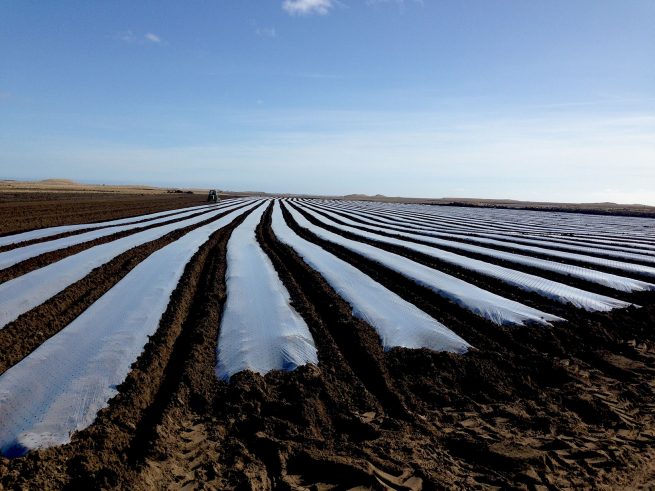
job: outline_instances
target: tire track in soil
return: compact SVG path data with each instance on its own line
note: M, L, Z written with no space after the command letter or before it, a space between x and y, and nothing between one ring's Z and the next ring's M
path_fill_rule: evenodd
M0 330L0 375L16 364L49 338L64 328L126 275L143 260L159 249L175 241L192 230L217 219L234 210L230 210L197 224L174 231L160 238L124 252L107 263L95 269L91 273L62 291L44 303L23 314Z
M593 473L620 462L632 468L647 464L651 457L633 459L625 456L644 454L645 443L653 440L645 435L640 446L634 445L622 455L607 453L618 440L630 445L623 432L635 430L604 431L608 421L625 422L627 413L637 414L630 424L643 428L652 427L653 390L637 382L628 389L615 390L628 380L639 380L651 376L652 356L632 350L631 358L619 355L619 359L638 367L634 373L617 369L607 370L608 360L616 356L610 353L591 352L592 365L568 359L560 360L563 368L575 363L585 368L577 368L566 375L572 379L578 371L594 374L597 380L594 387L562 384L539 384L528 392L525 381L509 379L513 370L530 375L535 358L513 360L507 369L483 352L474 352L453 362L448 355L417 351L393 350L388 353L393 373L406 380L407 391L416 394L418 400L429 402L436 408L434 419L443 422L443 426L456 429L447 441L452 452L464 459L474 459L486 467L483 472L472 468L462 474L462 480L472 486L481 484L503 486L517 486L519 482L531 484L589 485L590 468ZM545 445L558 445L559 439L543 435L540 426L565 428L557 431L577 435L562 437L575 442L558 451L566 460L548 463L552 470L545 472L533 463L544 456L529 445L537 441ZM520 392L520 397L530 400L551 400L565 394L565 405L554 410L533 403L526 409L536 415L531 423L524 404L504 405L490 402L517 398L512 392ZM480 391L480 383L489 379L501 384L508 393ZM581 429L574 424L580 416L588 424L583 431L594 436L577 437ZM528 467L518 481L509 479L507 472ZM567 480L573 467L588 480ZM651 323L652 310L639 319L642 327ZM514 450L502 445L513 438L517 441ZM613 480L611 475L600 472L598 480ZM543 366L546 378L551 378L553 370ZM616 326L631 324L614 317ZM625 318L640 312L618 312ZM642 416L634 411L637 406L645 407ZM501 465L500 478L490 479ZM447 407L457 400L462 407ZM586 453L578 449L582 444L586 445ZM501 352L501 359L513 354ZM413 371L411 367L421 367L421 371ZM615 352L617 344L609 342ZM598 367L612 375L607 377ZM523 436L526 432L534 432L529 437ZM468 394L463 402L460 394ZM603 404L596 403L599 397Z
M473 464L461 477L470 486L479 483L492 484L504 488L543 485L563 487L593 487L602 484L625 485L631 483L633 473L653 463L653 455L649 448L653 443L653 395L626 399L624 391L617 387L622 382L606 377L598 371L573 359L561 360L563 368L569 370L572 380L555 393L546 389L539 397L517 390L506 400L481 401L473 394L469 400L457 396L437 406L440 419L447 432L443 437L451 453L463 461ZM417 383L427 383L434 373L428 362L423 373L415 373ZM414 355L398 361L397 369L405 373L413 368L408 363L419 361ZM447 387L433 389L449 396L454 385L446 383Z
M529 336L519 336L513 348L503 341L459 358L420 350L392 350L387 353L390 370L397 378L397 384L425 404L426 411L434 411L434 419L441 422L451 435L444 438L452 453L472 465L462 467L461 481L469 486L484 484L505 487L523 485L589 485L591 474L596 482L613 482L615 478L603 470L612 466L637 469L652 465L653 456L647 449L653 443L654 384L645 382L654 372L655 351L652 344L653 334L648 328L655 320L651 294L641 294L643 309L624 309L590 318L586 313L573 317L573 307L564 315L575 321L557 325L557 331L567 327L556 344L558 357L548 360L547 347L539 338L538 331L528 329ZM557 449L556 458L546 455L546 467L534 464L545 456L531 447L541 445L546 450ZM514 441L518 450L514 452L502 445L507 441ZM650 342L626 341L632 333ZM625 451L615 452L617 440L625 444ZM641 434L636 442L628 438L630 434ZM430 302L419 305L430 313ZM513 337L527 329L512 330ZM541 365L536 373L532 373L534 363ZM584 478L569 479L576 473ZM622 423L628 428L613 429ZM517 469L525 469L516 479ZM528 356L514 356L527 351ZM626 333L626 326L634 327Z

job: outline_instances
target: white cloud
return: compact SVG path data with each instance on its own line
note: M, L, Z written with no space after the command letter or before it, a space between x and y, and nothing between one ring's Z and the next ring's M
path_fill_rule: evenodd
M277 37L276 29L272 27L255 27L255 32L258 36L263 37L273 38Z
M132 43L136 41L136 37L134 33L130 30L126 31L123 31L116 34L116 38L124 42L128 43Z
M127 30L116 33L115 38L123 42L130 44L135 44L142 45L147 43L151 43L164 45L166 44L159 35L149 32L143 35L137 34L131 30Z
M398 10L401 14L405 12L406 8L411 5L414 4L422 6L424 5L423 0L366 0L366 5L373 8L379 5L389 6L393 5L397 7Z
M288 13L292 15L309 15L313 14L324 15L328 14L330 10L336 6L344 6L346 5L338 0L284 0L282 7ZM371 6L381 4L391 4L396 5L402 10L406 5L411 3L423 5L423 0L365 0L366 6Z
M366 0L366 4L368 5L381 4L387 4L391 3L400 5L404 5L405 3L416 3L423 4L423 0L409 0L406 2L406 0Z
M326 15L334 5L334 0L284 0L282 7L287 12L292 15L309 15L311 14Z
M146 34L145 33L144 37L147 41L155 43L161 43L162 41L162 39L157 35L153 33L150 32Z

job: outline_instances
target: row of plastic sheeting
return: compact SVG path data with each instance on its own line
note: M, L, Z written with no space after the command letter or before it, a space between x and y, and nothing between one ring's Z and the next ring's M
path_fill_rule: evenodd
M564 235L571 237L604 238L652 243L655 239L655 229L651 218L585 214L544 210L535 211L511 209L497 209L481 207L436 206L432 205L331 200L330 204L335 204L360 208L366 211L380 210L412 218L423 217L452 223L473 224L481 226L490 226L496 229L509 230L531 233L540 233L545 232Z
M150 336L154 333L188 262L213 233L230 223L245 210L239 209L194 230L150 255L65 328L45 342L29 355L0 376L0 450L4 455L17 456L30 449L67 443L72 433L91 424L100 409L106 406L128 374L131 366L142 351Z
M655 278L655 267L628 262L581 254L519 244L507 241L485 238L477 236L440 232L430 228L412 226L393 219L383 218L373 214L354 213L357 219L371 224L388 226L398 230L447 239L455 239L454 244L461 244L455 247L463 248L463 241L490 247L486 250L498 250L494 247L508 248L517 251L537 254L548 257L560 259L564 261L584 263L632 274ZM640 289L650 289L646 287Z
M416 348L426 348L437 351L447 351L463 353L470 347L468 343L445 326L412 304L406 301L347 262L335 256L319 246L302 238L289 228L282 215L280 204L276 201L272 216L272 230L278 240L292 248L308 266L320 274L323 278L352 308L353 316L366 322L374 328L380 337L384 350L395 347Z
M135 223L102 228L78 234L16 248L4 252L0 252L0 269L4 269L31 258L50 252L62 249L119 233L129 231L162 223L173 220L178 220L197 213L209 213L213 207L208 209L192 210L177 214L172 217L168 216L162 217L143 223Z
M279 278L270 259L260 247L255 236L255 230L265 210L265 205L260 205L232 232L227 248L226 300L220 325L220 334L218 340L216 374L221 379L228 379L238 371L249 370L262 374L275 370L291 370L308 363L318 364L317 354L313 339L305 322L290 304L289 294Z
M201 205L199 206L170 210L131 217L101 222L58 226L38 229L0 237L0 247L19 243L82 230L121 225L141 221L145 221L166 216L171 216L188 211L201 210L209 205Z
M94 269L105 264L121 254L133 248L158 239L169 233L179 229L194 225L245 204L243 201L233 201L228 205L214 208L206 214L149 229L106 243L95 246L0 284L0 329L17 319L20 315L40 305L64 289L88 275Z
M457 241L439 238L428 232L417 232L413 229L397 225L388 225L384 222L379 222L372 218L357 216L357 222L341 215L332 214L337 220L362 229L381 232L420 241L439 247L444 247L530 267L553 272L605 286L619 291L630 292L655 290L655 285L644 281L573 265L504 251ZM332 208L315 207L311 208L328 214Z
M435 222L431 220L396 214L389 212L378 211L373 213L380 217L391 218L390 222L398 223L418 229L465 234L472 234L481 237L504 240L510 244L514 243L540 246L590 254L627 259L648 263L655 264L655 246L631 244L627 245L617 245L623 243L617 240L608 245L604 245L580 240L560 239L552 239L525 233L518 234L513 230L507 230L503 232L499 232L500 227L491 225L482 228L477 225L471 223L455 225ZM345 206L334 207L356 213L370 214L372 211L365 212Z
M500 296L442 272L411 260L406 257L366 244L346 238L338 234L326 230L311 223L295 209L288 207L289 212L300 226L310 231L318 237L329 242L333 243L396 272L416 283L429 289L463 308L492 322L501 325L508 324L523 325L527 323L549 324L550 322L564 320L559 317L533 308Z
M364 230L353 226L341 225L305 208L304 209L320 222L362 237L386 244L398 246L423 254L476 273L496 279L522 290L534 292L549 299L568 304L590 311L606 311L631 305L626 302L583 290L558 282L537 276L453 253L430 246L383 235L375 232L389 232L382 227L368 227ZM417 235L398 233L402 237L417 238ZM342 222L349 220L341 217ZM325 210L328 215L335 215Z

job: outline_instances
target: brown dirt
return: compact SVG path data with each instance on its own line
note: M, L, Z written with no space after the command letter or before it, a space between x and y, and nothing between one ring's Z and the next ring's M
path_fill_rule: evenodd
M75 435L70 445L37 451L15 460L0 459L0 488L79 489L110 488L133 489L349 489L463 489L492 487L532 489L636 487L655 483L655 333L655 294L639 296L641 308L591 316L562 306L558 312L570 321L552 327L500 328L465 313L427 291L409 284L386 270L338 248L330 249L445 323L477 347L465 356L397 348L384 353L374 330L352 316L348 305L289 248L276 240L270 228L269 211L257 231L258 240L271 259L298 310L310 328L319 352L319 366L305 366L293 372L273 372L263 377L248 372L235 375L229 384L215 379L214 370L218 327L225 295L224 275L226 246L232 226L215 233L189 263L158 329L116 396L91 427ZM112 282L106 277L125 273L151 250L134 250L97 272L98 291L81 286L70 293L70 308L95 297ZM62 310L45 310L39 316L52 322ZM492 281L485 286L504 295L510 292ZM520 299L537 304L543 300L527 296ZM316 237L304 232L305 238L321 244ZM20 332L33 326L26 320ZM292 229L299 227L285 214Z
M23 193L0 193L0 236L40 228L83 223L90 223L135 216L143 214L200 205L206 203L206 195L170 194L146 194L142 195L126 194L49 193L39 193L25 192Z
M68 179L60 179L52 178L34 181L0 180L0 193L37 193L61 193L110 194L130 194L134 195L153 194L174 193L193 192L206 193L206 190L196 189L189 189L165 188L147 185L126 185L81 183Z

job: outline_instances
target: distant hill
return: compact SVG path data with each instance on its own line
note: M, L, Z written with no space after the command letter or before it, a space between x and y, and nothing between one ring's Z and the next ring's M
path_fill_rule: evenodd
M79 184L78 182L68 179L49 178L51 179L46 179L38 181L35 181L35 183L43 184L56 185L63 185L80 186L80 182Z
M387 196L380 194L373 195L359 194L350 194L348 195L344 195L343 198L348 199L383 199L387 198Z

